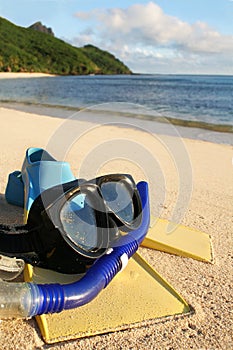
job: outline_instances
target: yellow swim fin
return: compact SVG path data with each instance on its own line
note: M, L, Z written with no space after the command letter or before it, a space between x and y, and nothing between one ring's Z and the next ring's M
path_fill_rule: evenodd
M176 291L137 253L130 260L125 270L118 274L108 286L100 293L98 297L88 304L77 309L67 310L57 314L49 314L35 317L36 318L43 337L46 343L53 343L70 339L80 338L129 328L132 325L136 325L146 320L177 314L189 313L190 309L188 305ZM77 276L62 275L57 273L27 265L25 272L25 279L39 283L50 283L54 282L65 283L69 283L77 280Z
M153 249L163 251L169 253L192 258L206 262L212 262L212 252L211 247L210 236L207 234L198 230L182 225L175 224L167 220L163 219L156 218L152 216L151 222L151 226L148 232L146 237L142 243L142 246Z

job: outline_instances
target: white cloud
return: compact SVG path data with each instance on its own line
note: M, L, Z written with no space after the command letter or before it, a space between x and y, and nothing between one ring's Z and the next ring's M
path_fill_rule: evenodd
M226 69L231 69L232 64L233 46L233 36L221 34L206 23L198 22L191 24L181 20L179 18L168 15L154 2L149 2L146 4L135 4L125 9L117 8L93 10L89 12L80 12L75 15L81 20L90 20L95 21L95 31L88 36L89 41L113 52L121 59L126 58L129 65L134 62L133 67L137 58L143 65L143 59L149 61L154 62L153 67L159 63L164 67L163 61L172 63L172 66L181 67L187 66L191 69L195 69L199 66L203 65L207 68L205 64L208 60L213 66L211 69L218 64L223 63L227 65ZM81 33L82 40L86 40L84 33Z
M93 38L95 34L94 35L94 31L91 27L87 27L85 30L81 31L77 37L73 38L72 43L72 44L77 46L80 47L84 46L86 44L93 42Z

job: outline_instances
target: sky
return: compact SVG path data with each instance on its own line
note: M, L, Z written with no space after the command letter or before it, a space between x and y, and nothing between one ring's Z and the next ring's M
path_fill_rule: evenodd
M120 0L116 1L108 0L27 0L0 0L0 16L20 26L27 27L37 21L41 21L45 25L52 28L56 37L66 41L73 45L80 47L87 44L91 44L112 53L121 60L135 73L166 74L226 74L233 75L233 0L168 0L142 1Z

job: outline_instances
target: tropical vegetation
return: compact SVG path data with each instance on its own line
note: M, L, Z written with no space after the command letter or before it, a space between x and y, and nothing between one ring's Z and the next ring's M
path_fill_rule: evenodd
M40 72L53 74L66 75L97 74L129 74L132 72L123 63L108 52L91 45L87 45L81 48L73 46L64 41L46 33L35 30L32 28L26 28L17 26L5 19L0 17L0 71L5 72Z

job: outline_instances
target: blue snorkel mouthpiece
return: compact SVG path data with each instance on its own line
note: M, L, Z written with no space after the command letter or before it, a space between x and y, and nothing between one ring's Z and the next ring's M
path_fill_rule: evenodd
M55 313L63 310L75 308L87 304L92 300L107 286L117 273L121 271L125 266L127 262L137 250L145 237L149 227L150 219L150 212L148 186L147 182L138 182L137 187L141 200L142 207L141 224L137 229L131 231L126 235L122 235L105 254L98 258L86 273L82 279L74 283L64 285L54 284L14 283L0 282L0 317L30 317L47 313Z

